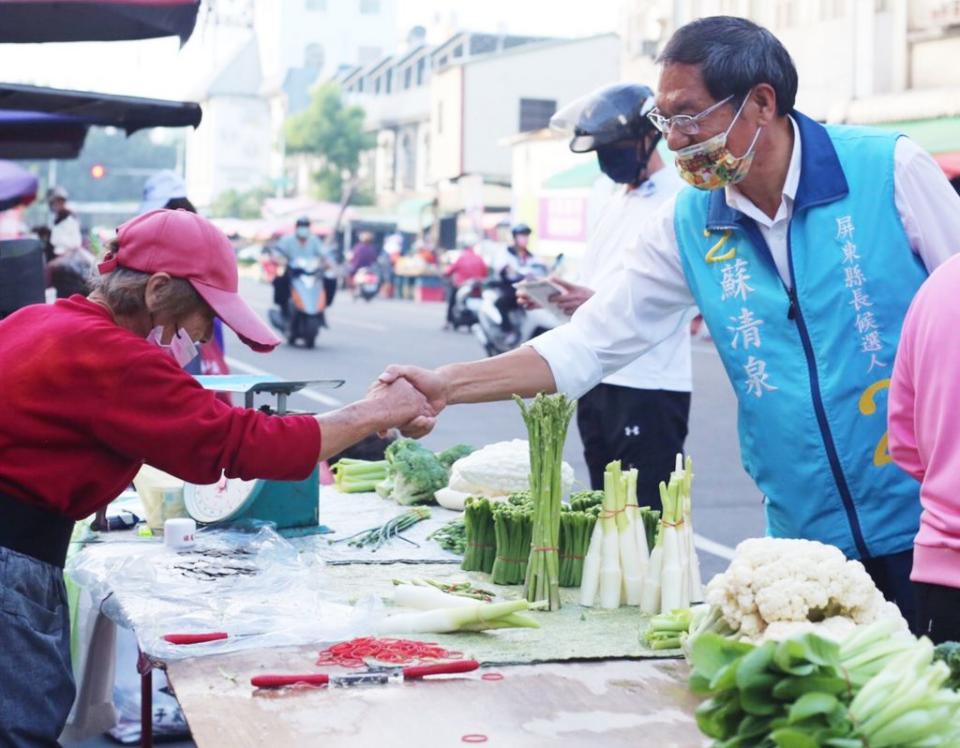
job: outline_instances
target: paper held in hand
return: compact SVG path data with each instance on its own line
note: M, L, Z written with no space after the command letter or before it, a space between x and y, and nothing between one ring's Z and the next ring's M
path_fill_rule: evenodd
M522 281L513 285L518 292L522 292L534 301L543 309L552 314L560 324L567 322L570 318L558 305L548 300L554 295L565 293L563 288L547 280L534 280L532 281Z

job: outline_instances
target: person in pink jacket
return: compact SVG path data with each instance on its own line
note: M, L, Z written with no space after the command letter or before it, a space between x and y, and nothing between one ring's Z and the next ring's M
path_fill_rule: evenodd
M919 289L905 318L888 395L889 454L897 464L920 482L922 511L919 531L916 537L911 580L916 584L918 609L917 633L924 634L936 643L960 639L960 332L960 258L955 256L941 265Z

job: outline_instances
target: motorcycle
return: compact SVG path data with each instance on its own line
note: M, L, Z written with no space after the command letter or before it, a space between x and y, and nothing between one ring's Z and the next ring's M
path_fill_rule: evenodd
M297 340L302 339L306 348L313 348L322 323L326 304L326 296L323 283L323 270L318 258L298 258L286 267L290 277L290 297L287 303L287 312L275 306L269 312L270 323L286 336L289 345L295 345Z
M557 326L560 322L552 313L542 308L527 310L519 307L510 311L514 332L505 332L501 326L502 318L496 303L504 291L498 282L485 284L477 314L478 320L472 327L473 332L488 356L494 356L507 352Z
M361 298L368 302L378 295L382 285L382 275L375 266L366 266L358 269L352 278L352 284L354 300Z
M482 304L483 292L485 281L479 280L471 280L464 283L453 291L454 295L453 305L450 312L450 322L455 332L461 327L470 328L479 321L479 311Z

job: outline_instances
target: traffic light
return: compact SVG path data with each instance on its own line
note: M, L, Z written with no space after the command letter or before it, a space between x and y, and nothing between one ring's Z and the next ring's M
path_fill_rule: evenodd
M98 163L91 166L90 173L91 177L96 180L102 179L106 175L106 171L105 167L101 164Z

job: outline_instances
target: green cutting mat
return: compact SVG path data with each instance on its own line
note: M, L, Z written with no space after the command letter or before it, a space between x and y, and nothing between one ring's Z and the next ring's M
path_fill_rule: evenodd
M435 642L448 649L461 651L484 664L514 664L585 659L679 657L679 651L652 651L641 642L640 635L648 622L635 607L624 607L614 610L581 607L577 602L579 589L561 589L562 609L554 612L533 611L529 613L542 625L540 629L503 629L485 632L466 632L454 634L404 635L404 638ZM352 602L370 593L386 597L391 594L394 579L407 580L426 578L443 581L466 579L507 599L520 599L523 587L493 585L486 574L460 571L458 564L424 564L358 565L327 566L324 580L337 597Z

